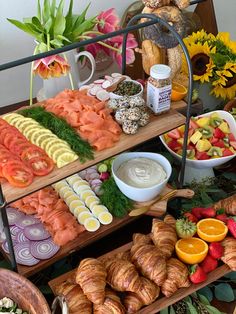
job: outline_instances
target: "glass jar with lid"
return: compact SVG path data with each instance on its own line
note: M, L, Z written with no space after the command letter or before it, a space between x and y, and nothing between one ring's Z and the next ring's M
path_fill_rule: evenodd
M171 91L172 87L170 75L171 75L171 69L169 66L162 64L156 64L151 67L150 72L150 76L148 80L147 89L147 103L148 107L152 110L154 114L160 114L169 110L170 109L171 101Z

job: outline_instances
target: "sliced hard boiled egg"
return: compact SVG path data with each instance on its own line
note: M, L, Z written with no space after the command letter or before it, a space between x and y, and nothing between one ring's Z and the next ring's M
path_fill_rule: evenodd
M113 219L113 216L108 212L103 212L99 214L98 217L99 221L104 225L107 225L111 223Z
M87 218L84 223L84 226L86 230L90 232L94 232L98 230L100 226L100 222L94 217L89 217L91 218Z

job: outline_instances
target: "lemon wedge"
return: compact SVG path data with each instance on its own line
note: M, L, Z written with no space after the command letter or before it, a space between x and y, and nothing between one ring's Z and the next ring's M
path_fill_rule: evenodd
M78 155L77 155L71 151L70 151L62 153L57 159L56 162L58 168L60 168L68 164L77 160L78 159Z
M58 149L62 149L62 148L66 149L70 149L69 145L64 141L57 140L55 141L49 146L47 150L47 154L50 156L53 156L54 152L58 150Z
M52 134L47 136L47 139L44 139L41 143L41 148L45 150L46 151L47 151L46 148L49 143L50 145L49 144L49 148L51 144L58 140L56 136L56 134L55 136L52 132Z
M113 215L112 217L111 213L107 212L103 212L98 215L98 219L103 225L107 225L111 223L113 219Z
M44 135L47 134L48 136L52 134L52 132L48 130L44 129L40 129L40 130L35 129L35 132L32 132L30 139L30 141L36 145L37 139L40 135Z
M46 131L43 135L43 133L38 136L35 141L35 144L38 146L42 147L43 140L44 142L47 138L48 140L49 133L47 132Z
M84 226L86 230L90 232L94 232L98 230L100 226L100 224L98 220L94 217L89 217L91 218L87 218L84 223Z
M97 204L99 205L94 205L91 209L91 211L95 217L98 217L100 213L107 212L108 212L108 209L103 205Z
M86 220L87 219L93 217L92 213L86 210L87 211L84 211L80 212L77 218L80 224L84 225L84 224Z
M88 208L84 207L86 206L81 205L81 206L75 208L73 214L78 220L78 216L79 218L80 213L85 212L91 214L91 213Z

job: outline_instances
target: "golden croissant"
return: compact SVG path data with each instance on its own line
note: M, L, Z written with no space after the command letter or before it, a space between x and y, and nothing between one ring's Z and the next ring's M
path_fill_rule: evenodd
M235 216L236 214L236 194L233 195L225 199L223 199L214 204L213 208L214 207L217 210L223 208L227 214Z
M63 282L60 286L56 288L56 294L58 295L62 295L65 297L69 311L70 314L82 314L80 313L87 314L92 314L92 304L84 294L82 290L79 285L75 285L68 282Z
M134 233L133 236L133 244L152 244L152 241L150 235L146 235L139 233Z
M126 291L135 292L140 287L141 283L140 277L134 265L130 262L129 261L115 258L110 260L105 261L105 265L107 272L107 283L114 289L118 291Z
M236 239L232 237L228 237L223 240L222 244L224 247L224 254L221 258L222 261L229 266L232 271L236 271Z
M92 258L86 258L80 262L80 264L76 272L76 283L79 284L82 289L84 293L91 302L95 304L102 304L104 303L105 295L105 290L107 273L103 265L99 260Z
M155 245L149 244L137 244L132 246L131 251L131 257L132 261L137 268L142 274L144 276L148 278L153 281L156 285L161 286L164 282L167 276L167 272L166 261L161 252Z
M177 242L177 236L176 232L174 228L168 224L162 221L157 219L153 219L151 235L151 237L154 243L157 247L163 254L166 258L170 258L174 250L176 242Z
M177 259L175 258L170 258L167 262L167 278L163 284L161 288L162 293L167 297L169 297L179 288L185 287L189 287L190 286L190 282L188 278L189 274L187 266Z
M93 314L125 314L126 312L125 307L123 306L119 297L114 291L108 288L106 288L105 293L105 300L103 304L101 305L94 305L94 310Z
M167 214L164 218L164 222L171 226L175 229L176 225L176 219L171 215Z
M130 313L136 313L141 307L145 305L149 305L155 301L158 297L160 292L160 288L154 283L150 280L144 277L139 278L141 279L142 284L138 290L134 293L130 292L125 296L124 300L124 304L129 314Z

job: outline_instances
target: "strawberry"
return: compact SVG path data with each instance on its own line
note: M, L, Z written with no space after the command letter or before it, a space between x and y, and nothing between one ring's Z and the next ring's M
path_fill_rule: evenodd
M223 256L224 250L224 249L221 243L219 242L212 242L211 244L210 242L209 248L209 252L208 250L209 255L215 259L219 259Z
M167 133L170 138L174 139L178 139L182 136L181 135L178 129L173 129L175 130L172 130Z
M174 139L167 143L168 146L171 150L176 151L179 149L181 149L181 145L178 143L176 139Z
M208 273L212 271L217 268L218 264L218 261L212 257L212 256L208 254L204 260L200 264L200 265L205 273Z
M188 220L192 222L197 223L198 221L197 217L192 214L193 213L187 212L185 213L184 214L184 215Z
M219 220L220 220L226 224L227 224L228 217L227 216L224 212L223 214L216 215L216 217L215 218Z
M229 136L228 137L230 141L236 141L236 140L235 136L231 133L227 135Z
M211 218L215 217L216 213L215 209L210 207L208 208L202 208L201 212L200 213L203 218Z
M229 156L233 155L233 152L229 149L225 148L223 151L223 157Z
M224 144L223 140L218 140L215 144L214 142L214 146L221 148L225 148L225 142Z
M219 138L217 139L221 139L225 137L225 133L222 131L220 130L222 129L216 128L215 127L214 133L214 137Z
M236 222L233 218L229 218L231 219L228 219L227 224L227 226L230 232L235 239L236 237Z
M192 266L191 265L190 271L190 275L189 277L192 283L196 284L200 283L206 280L207 278L207 276L203 269L198 265L196 264Z
M198 220L202 218L201 212L203 208L199 207L195 207L194 209L193 207L191 211L192 213Z
M198 152L197 150L196 157L198 160L205 160L210 159L210 156L205 152Z
M218 138L214 137L213 136L210 140L210 143L214 146L215 143L218 142Z

